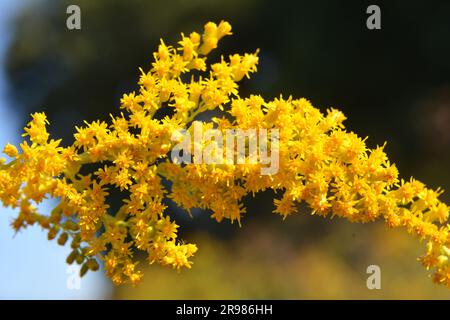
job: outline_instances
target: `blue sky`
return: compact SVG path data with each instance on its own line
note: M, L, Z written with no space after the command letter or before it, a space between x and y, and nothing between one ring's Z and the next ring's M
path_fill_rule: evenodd
M79 290L68 288L67 283L73 275L74 270L69 268L65 261L66 256L70 253L70 246L62 247L57 245L55 241L49 242L46 237L46 233L38 227L29 228L16 235L9 226L11 219L17 214L12 210L6 209L0 206L0 299L98 299L107 298L111 288L110 284L101 271L87 274L81 281L81 285ZM0 0L0 134L0 150L8 142L18 144L21 133L18 116L14 111L14 103L8 100L7 94L8 86L5 78L4 67L5 53L11 39L11 32L8 28L10 20L22 5L26 5L26 1ZM50 202L39 207L44 212L50 210Z

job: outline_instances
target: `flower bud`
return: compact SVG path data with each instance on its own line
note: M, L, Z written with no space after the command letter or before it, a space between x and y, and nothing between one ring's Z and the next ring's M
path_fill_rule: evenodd
M89 269L88 265L87 264L86 262L85 264L83 264L80 270L80 277L82 277L86 274Z
M3 150L3 152L6 154L11 157L15 157L14 158L18 156L18 152L17 148L14 145L7 143Z
M68 220L64 223L64 227L68 230L73 231L77 231L79 230L79 226L74 222L72 220Z
M59 245L64 246L68 239L68 234L65 232L61 234L58 239L57 242Z
M48 233L47 236L48 240L53 240L57 235L59 231L59 228L55 226L56 227L51 228Z
M76 263L80 265L81 264L82 264L84 260L84 256L78 253L77 254L77 255L75 259Z
M77 234L73 239L71 243L71 248L73 249L77 249L79 247L81 240L81 238L79 234Z
M75 250L73 250L68 256L66 259L66 261L69 265L73 263L78 254L79 253Z
M99 265L96 259L92 258L88 260L86 264L88 266L89 270L93 271L97 271L99 269Z

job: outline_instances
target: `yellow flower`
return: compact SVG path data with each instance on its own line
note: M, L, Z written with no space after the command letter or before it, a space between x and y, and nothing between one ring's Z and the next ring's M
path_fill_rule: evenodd
M7 143L9 144L6 144L3 150L4 153L9 156L14 158L18 156L18 154L19 154L17 149L14 145Z
M365 140L354 133L346 131L343 122L346 118L340 110L330 109L323 113L304 98L281 97L267 101L255 93L246 98L240 97L238 82L257 70L258 53L234 54L215 63L206 64L206 55L216 48L223 37L231 34L231 25L224 21L217 24L208 21L202 34L193 32L188 37L182 34L177 47L168 46L162 40L155 53L151 71L140 70L137 91L124 94L120 102L123 113L111 117L110 123L95 121L76 128L73 146L59 147L60 140L50 140L46 127L48 123L45 113L35 113L24 130L30 141L20 142L20 150L8 143L2 151L14 159L8 163L0 159L0 200L4 205L20 210L12 225L15 232L36 223L48 231L48 239L56 239L60 245L70 243L72 250L66 262L82 264L81 274L99 269L97 259L103 260L106 273L115 284L139 282L143 275L137 270L133 247L146 253L150 262L179 269L192 267L191 257L197 252L197 246L178 240L178 226L165 211L164 197L168 197L185 209L199 208L211 210L214 219L241 223L241 216L247 212L242 202L245 196L269 189L282 194L274 200L276 213L284 218L298 211L298 204L304 201L315 215L341 217L353 222L365 223L384 218L388 227L404 227L406 231L427 242L425 255L420 259L426 268L435 270L433 281L450 286L450 266L449 207L438 199L443 191L429 189L418 180L399 181L397 167L390 163L383 146L371 149L366 146ZM279 171L274 175L261 175L261 163L236 164L229 159L220 164L188 164L181 166L170 161L168 155L177 141L172 140L182 128L191 133L199 123L206 128L233 129L279 129ZM111 212L108 201L108 191L115 188L128 191L118 212ZM30 204L54 197L59 202L49 215L41 214ZM226 114L206 122L197 122L202 112L220 108ZM102 167L92 174L79 174L84 165L103 163ZM173 114L161 120L154 117L157 110L166 106L172 108ZM172 182L170 189L163 185L163 178ZM204 146L205 142L192 142L192 146ZM274 140L275 136L268 136L266 140ZM180 77L194 69L192 74ZM233 160L237 153L232 149Z

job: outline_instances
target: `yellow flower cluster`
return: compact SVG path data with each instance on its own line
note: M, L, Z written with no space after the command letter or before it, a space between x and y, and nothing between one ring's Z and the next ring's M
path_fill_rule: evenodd
M137 250L147 253L149 262L171 266L176 269L192 267L190 259L198 249L194 244L187 244L177 239L177 226L165 211L164 198L168 197L185 209L198 208L209 209L216 220L230 219L239 223L245 209L242 202L244 196L268 189L283 192L282 196L275 200L276 212L285 218L296 211L300 202L305 201L316 215L336 216L363 223L383 218L389 227L405 227L408 232L427 241L426 254L421 259L426 268L435 268L434 281L450 286L450 229L448 223L449 207L437 199L441 192L430 190L417 180L399 181L396 166L390 163L382 147L368 149L363 139L344 129L345 116L339 110L329 109L324 115L306 99L279 98L268 102L256 94L242 99L238 93L238 81L256 70L258 54L232 55L208 66L205 55L217 47L220 38L231 34L231 25L225 21L218 24L208 22L202 35L195 32L183 37L176 47L167 46L162 40L149 73L140 69L139 91L125 94L121 100L122 114L113 117L109 124L97 121L76 129L74 145L65 148L59 146L60 140L50 140L46 129L47 119L43 113L35 113L24 131L29 140L20 143L20 153L15 146L7 144L3 152L14 159L7 164L5 159L0 160L0 200L6 206L20 209L12 225L16 231L35 223L48 230L48 237L63 245L70 239L72 251L66 262L82 264L81 274L99 268L98 259L103 260L107 275L116 283L138 283L142 276L136 265ZM222 129L279 129L279 171L272 175L260 175L261 163L186 164L182 165L171 162L168 155L176 143L171 138L179 129L191 130L198 114L218 107L227 114L202 125ZM111 212L108 205L108 189L117 188L126 195L118 212ZM48 197L58 199L59 203L48 215L38 213L35 205ZM87 164L100 164L98 170L90 174L81 174L80 169ZM160 120L155 115L160 108L170 109L172 114ZM163 186L162 179L171 181L170 189Z

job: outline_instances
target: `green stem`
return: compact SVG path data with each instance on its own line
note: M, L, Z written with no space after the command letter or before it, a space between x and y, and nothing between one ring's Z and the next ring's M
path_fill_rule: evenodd
M6 170L12 166L16 163L17 163L17 159L16 159L12 161L7 164L0 164L0 170Z

